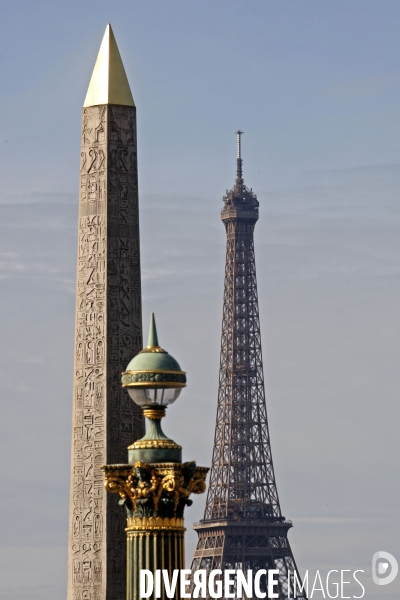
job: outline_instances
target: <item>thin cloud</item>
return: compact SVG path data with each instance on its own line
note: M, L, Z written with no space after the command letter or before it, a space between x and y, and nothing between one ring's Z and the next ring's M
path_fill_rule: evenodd
M391 89L400 85L400 73L388 73L374 77L354 78L350 80L337 84L331 86L326 89L326 94L345 100L352 100L367 97L376 97L384 95Z
M23 194L9 194L0 196L0 205L9 205L13 206L18 205L46 204L54 204L61 205L59 204L78 205L78 194L54 192L33 192Z

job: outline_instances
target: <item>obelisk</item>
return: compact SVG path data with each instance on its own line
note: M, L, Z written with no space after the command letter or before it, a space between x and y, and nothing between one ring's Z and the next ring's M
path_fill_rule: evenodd
M143 416L120 385L120 377L130 359L142 348L141 288L140 267L137 161L136 108L112 29L107 25L83 107L80 171L80 182L74 386L70 513L69 536L68 600L123 600L125 596L125 520L116 497L105 492L100 465L127 462L127 445L144 434Z

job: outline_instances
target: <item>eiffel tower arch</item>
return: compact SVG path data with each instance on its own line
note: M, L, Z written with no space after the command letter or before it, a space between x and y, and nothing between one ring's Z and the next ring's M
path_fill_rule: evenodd
M300 578L288 539L288 532L293 524L282 515L274 474L266 407L261 342L254 245L254 228L259 216L259 203L255 194L244 185L241 152L241 131L238 131L237 177L234 186L223 198L224 204L221 214L227 237L218 397L213 454L204 518L193 526L199 535L191 566L192 572L202 569L209 571L214 569L252 571L275 569L279 571L279 600L292 597L294 572ZM261 587L269 598L267 578L261 577ZM305 600L305 594L299 593L296 597Z

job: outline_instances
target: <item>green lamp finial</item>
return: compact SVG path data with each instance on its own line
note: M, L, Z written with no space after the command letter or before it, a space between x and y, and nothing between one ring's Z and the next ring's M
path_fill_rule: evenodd
M157 346L159 346L157 332L156 326L155 317L154 313L151 313L150 322L149 333L148 342L148 346L152 347Z

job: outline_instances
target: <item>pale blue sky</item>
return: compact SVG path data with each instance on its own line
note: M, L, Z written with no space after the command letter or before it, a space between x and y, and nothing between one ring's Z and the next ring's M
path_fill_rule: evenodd
M398 600L400 580L377 591L369 576L372 553L383 549L400 557L398 504L400 301L400 36L400 2L387 0L271 1L90 1L0 1L0 285L0 449L2 457L0 496L0 600L56 600L65 598L78 178L81 107L107 21L113 26L138 110L144 328L151 310L156 312L160 341L188 372L189 386L168 414L164 429L184 447L185 459L210 464L217 388L225 235L219 216L222 194L233 183L235 168L235 129L243 128L244 175L260 199L260 220L256 228L256 250L268 409L278 488L284 514L296 525L290 536L300 570L363 569L369 599ZM195 540L189 526L202 516L205 498L199 497L187 512L189 556Z

